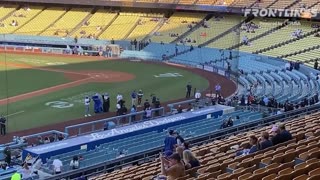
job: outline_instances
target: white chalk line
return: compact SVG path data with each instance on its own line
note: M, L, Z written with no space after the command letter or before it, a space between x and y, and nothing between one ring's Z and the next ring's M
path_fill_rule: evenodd
M3 117L8 117L12 116L26 112L24 111L18 111L20 112L16 112L5 116Z

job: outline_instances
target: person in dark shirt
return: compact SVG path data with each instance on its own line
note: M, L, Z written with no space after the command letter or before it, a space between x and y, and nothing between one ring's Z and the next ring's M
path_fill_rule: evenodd
M168 156L172 155L175 147L177 143L176 137L174 135L175 131L174 133L174 130L169 130L169 135L165 138L164 143L164 152L166 156Z
M150 107L150 103L149 103L148 99L146 99L144 105L144 110L145 110Z
M221 126L221 129L228 128L228 127L232 127L233 125L233 120L230 116L227 120L225 120Z
M289 132L285 129L285 125L284 124L280 124L279 126L280 134L284 142L288 141L292 139L292 136L290 132Z
M271 138L273 145L276 145L284 142L283 138L280 134L280 130L279 130L278 126L273 126L270 132L271 136L272 134L272 140Z
M8 165L9 167L11 164L11 151L9 147L8 146L4 149L3 153L5 156L5 160L4 160Z
M183 160L185 164L185 168L187 169L191 169L195 167L199 167L200 166L200 162L199 161L193 154L190 150L187 150L183 151Z
M50 142L54 142L55 140L55 136L57 135L53 134L51 135L53 136L49 136L49 140Z
M271 140L269 140L269 133L267 132L262 132L260 139L259 137L259 142L258 146L259 150L261 150L271 147L273 145Z
M190 82L189 82L186 87L186 98L190 98L191 94L192 86Z

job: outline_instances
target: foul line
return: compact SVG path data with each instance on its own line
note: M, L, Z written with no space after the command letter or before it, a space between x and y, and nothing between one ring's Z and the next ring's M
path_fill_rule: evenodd
M5 117L9 117L12 116L23 113L26 111L21 111L7 115L3 116Z
M73 81L68 83L62 84L55 86L34 91L28 93L22 94L15 96L0 100L0 105L6 104L9 103L18 101L23 100L28 98L28 96L32 97L41 95L46 94L48 93L46 92L53 90L51 89L55 89L55 91L63 89L66 87L71 87L76 86L82 84L90 79L92 79L90 76L89 78L81 79L82 80Z
M0 65L4 65L6 66L19 68L34 69L38 70L47 71L63 73L73 74L80 75L89 75L85 73L80 73L66 70L62 70L51 68L46 68L34 66L26 64L14 63L7 62L7 63L0 62Z

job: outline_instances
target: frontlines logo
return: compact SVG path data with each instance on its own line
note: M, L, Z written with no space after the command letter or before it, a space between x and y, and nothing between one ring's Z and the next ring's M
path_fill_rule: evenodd
M244 16L247 17L248 15L252 15L255 17L287 17L285 18L294 17L300 17L307 18L316 17L317 15L317 9L303 9L305 8L299 9L276 9L264 8L260 9L254 8L247 8L243 10L244 12Z

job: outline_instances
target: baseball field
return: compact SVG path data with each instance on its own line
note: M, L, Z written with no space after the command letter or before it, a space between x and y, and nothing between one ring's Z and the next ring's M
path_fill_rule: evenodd
M117 93L121 93L126 101L127 108L131 106L130 94L134 90L142 89L144 92L144 99L149 99L152 93L159 97L161 102L166 102L184 98L186 83L191 82L192 86L202 91L209 87L209 81L204 77L195 73L187 68L178 67L156 63L112 59L108 60L100 58L75 56L71 57L59 56L51 56L28 54L16 54L2 53L0 56L0 114L6 115L8 120L7 131L13 132L45 126L51 125L52 129L55 129L54 124L63 122L79 118L84 118L84 96L91 96L96 93L109 93L111 101L110 105L113 112L115 110ZM93 115L93 105L91 109Z

